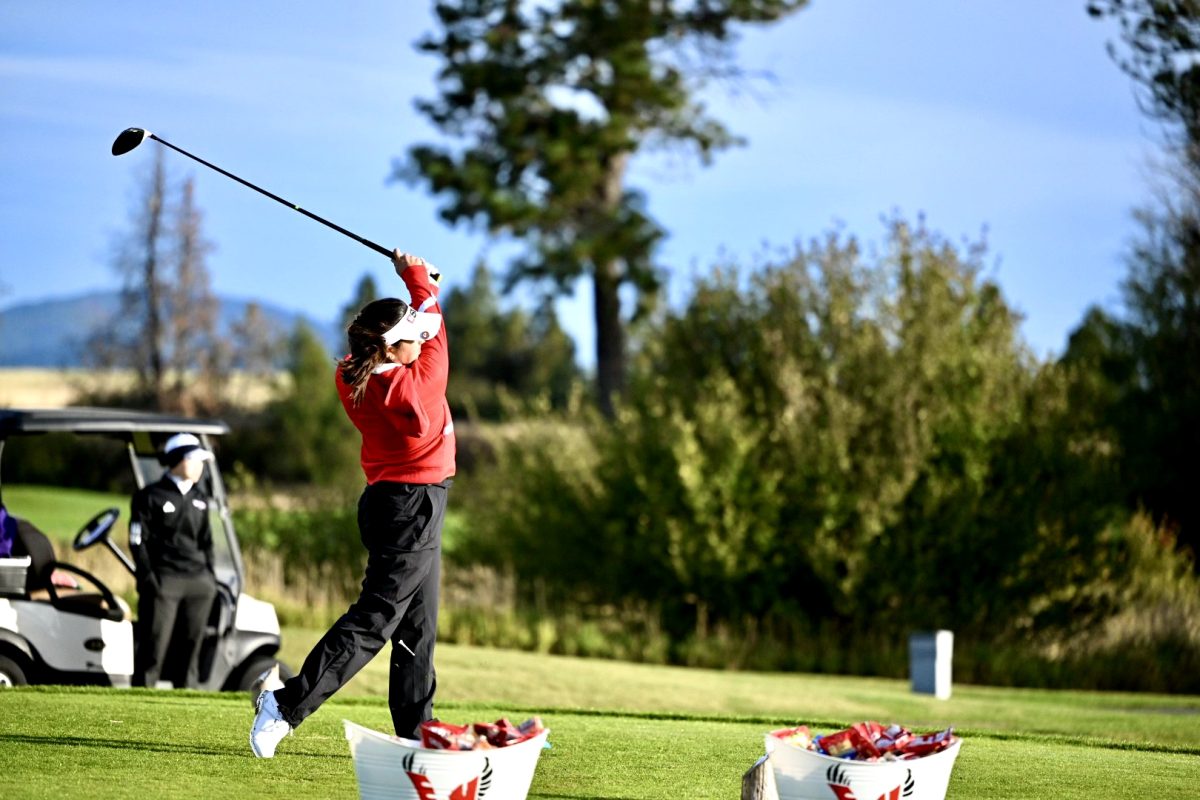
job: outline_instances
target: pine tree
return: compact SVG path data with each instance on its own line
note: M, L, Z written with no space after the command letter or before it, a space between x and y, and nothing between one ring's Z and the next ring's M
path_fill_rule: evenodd
M466 141L462 149L427 146L414 147L400 175L425 182L447 201L440 214L449 222L482 223L490 233L511 235L524 241L527 252L513 263L508 282L547 281L561 291L570 291L580 276L589 276L594 288L597 385L601 407L610 412L613 398L622 393L626 375L626 345L620 293L627 286L636 294L636 317L654 304L662 279L653 252L665 233L646 212L643 194L625 185L632 155L650 146L671 145L693 149L704 162L738 140L695 99L695 90L706 77L733 72L731 44L734 24L772 22L802 7L806 0L696 0L692 2L568 0L532 4L511 0L448 0L434 5L443 32L420 43L419 48L442 59L437 100L418 102L418 109L443 132Z
M1090 358L1106 365L1105 395L1098 399L1123 448L1123 476L1132 504L1143 506L1178 529L1180 541L1200 552L1200 503L1195 490L1195 455L1200 449L1200 5L1193 0L1095 0L1087 6L1093 16L1119 19L1125 50L1109 45L1114 59L1136 83L1143 112L1162 124L1168 156L1155 202L1137 211L1141 230L1128 256L1129 272L1123 285L1125 315L1113 333L1104 330L1114 322L1090 317L1079 332L1105 335L1079 336L1073 357L1086 345L1095 351L1098 342L1110 342L1109 351Z

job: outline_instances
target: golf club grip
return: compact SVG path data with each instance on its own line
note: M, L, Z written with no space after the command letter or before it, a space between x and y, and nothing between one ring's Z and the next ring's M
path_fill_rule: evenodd
M221 174L286 206L345 235L387 257L391 259L393 251L371 241L302 208L297 205L239 177L154 135L150 132L149 137L161 144L216 171ZM430 270L430 275L435 281L440 279L440 274Z

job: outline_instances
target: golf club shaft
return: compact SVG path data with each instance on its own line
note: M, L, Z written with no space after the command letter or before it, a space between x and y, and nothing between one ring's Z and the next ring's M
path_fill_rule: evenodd
M150 132L148 136L163 145L180 153L278 202L359 242L384 255L391 258L392 251L376 243L366 239L342 227L304 209L278 196L172 144Z

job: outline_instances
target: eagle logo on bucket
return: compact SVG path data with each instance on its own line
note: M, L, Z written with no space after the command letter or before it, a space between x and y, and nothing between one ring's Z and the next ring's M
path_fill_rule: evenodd
M452 789L443 797L433 785L424 767L415 766L415 754L409 753L402 761L402 765L417 794L418 800L482 800L490 787L493 773L489 760L485 757L480 774Z
M840 765L833 765L827 770L826 775L829 787L838 800L867 800L867 798L858 798L854 793L850 785L850 781L844 768ZM899 800L902 796L906 798L912 795L916 784L909 769L903 784L881 794L876 800Z

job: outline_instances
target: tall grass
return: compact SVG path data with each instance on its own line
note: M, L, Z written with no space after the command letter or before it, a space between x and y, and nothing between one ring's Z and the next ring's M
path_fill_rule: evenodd
M458 564L454 559L444 559L438 637L441 642L644 663L760 671L866 675L904 679L909 676L908 630L872 630L849 634L832 626L813 628L747 621L741 626L715 624L705 635L695 634L676 642L664 630L658 613L650 607L527 607L518 602L515 578L487 566ZM1052 648L993 641L956 640L953 663L955 683L998 686L1200 693L1200 666L1191 643L1167 637L1134 634L1143 628L1141 621L1127 620L1130 630L1103 645ZM275 604L283 625L322 629L341 615L358 592L345 590L345 580L328 580L324 571L290 571L278 553L255 549L247 554L248 591Z
M92 402L99 398L128 396L136 386L136 374L131 370L114 369L102 370L75 368L21 368L0 368L0 405L15 408L58 408ZM231 404L248 409L259 409L277 392L280 385L287 385L289 378L286 374L266 376L248 373L242 370L231 370L225 387L226 397ZM177 373L171 372L168 376L174 381ZM195 380L190 372L186 380Z
M605 604L564 603L536 582L522 586L511 571L468 562L463 552L469 521L461 510L451 510L445 528L439 639L445 642L491 646L534 652L714 668L906 677L908 673L907 630L880 628L852 631L790 619L745 618L738 623L718 622L675 639L665 631L660 611L647 603ZM1102 626L1067 637L1041 637L1019 642L957 638L954 659L955 682L1010 686L1200 692L1200 601L1188 564L1166 557L1160 531L1147 519L1135 516L1124 539L1140 572L1134 580L1115 587L1126 610L1108 618ZM327 627L357 597L365 555L358 538L351 499L312 495L300 499L283 495L236 498L236 524L242 540L248 592L275 605L283 625L310 628ZM6 499L15 512L30 513L48 526L60 558L90 571L135 607L136 595L132 575L102 546L75 553L68 544L73 528L97 509L116 504L113 495L73 492L60 498L32 487L6 487Z

